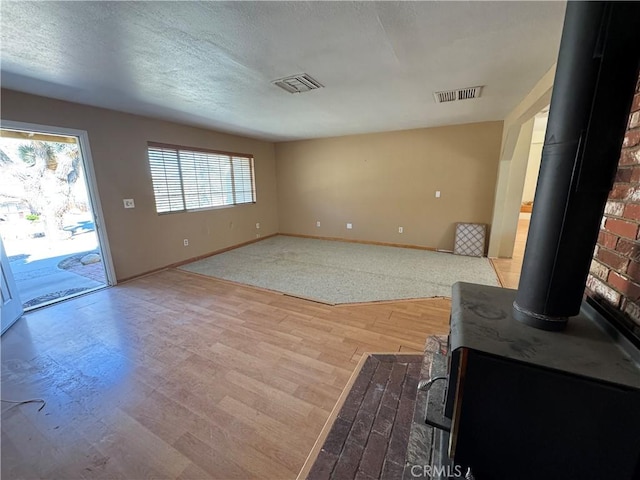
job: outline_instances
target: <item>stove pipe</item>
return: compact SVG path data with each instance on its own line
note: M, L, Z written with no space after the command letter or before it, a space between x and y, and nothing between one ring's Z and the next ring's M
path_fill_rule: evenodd
M640 65L640 2L568 2L566 12L538 181L520 281L513 312L516 319L534 327L546 330L563 330L569 317L579 313L587 277L606 201L613 184Z

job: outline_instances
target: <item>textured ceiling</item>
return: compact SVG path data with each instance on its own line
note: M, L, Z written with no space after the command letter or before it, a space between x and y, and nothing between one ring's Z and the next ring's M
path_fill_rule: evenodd
M556 61L565 7L565 2L80 2L13 2L1 1L1 62L3 87L61 99L277 141L435 126L502 119ZM292 95L271 84L273 79L306 71L326 88ZM484 84L483 98L436 105L432 92Z

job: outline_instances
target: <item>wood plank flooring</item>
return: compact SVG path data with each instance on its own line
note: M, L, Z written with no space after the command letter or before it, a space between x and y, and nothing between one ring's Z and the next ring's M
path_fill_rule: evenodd
M502 286L508 288L517 289L519 282L530 221L530 214L521 214L518 224L513 254L512 258L495 258L491 259Z
M42 398L48 403L40 412L38 403L16 405L2 403L2 478L21 479L142 478L197 479L294 479L363 352L421 351L427 335L447 333L450 303L446 298L333 307L215 280L172 269L30 313L2 336L2 399L16 400Z

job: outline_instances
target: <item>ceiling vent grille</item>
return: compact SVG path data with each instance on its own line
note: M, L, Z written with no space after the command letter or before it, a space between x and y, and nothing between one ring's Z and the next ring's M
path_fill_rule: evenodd
M322 88L324 87L323 85L306 73L286 77L273 81L272 83L290 93L300 93Z
M455 90L451 90L447 91L434 92L434 97L436 101L436 103L442 103L456 101L457 99L457 95Z
M479 98L483 87L481 86L476 86L474 87L469 87L455 90L451 90L436 92L434 94L434 98L437 103L443 103L476 98Z

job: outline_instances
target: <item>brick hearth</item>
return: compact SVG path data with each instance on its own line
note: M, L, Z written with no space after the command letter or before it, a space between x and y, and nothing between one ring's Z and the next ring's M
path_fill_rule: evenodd
M400 354L370 354L366 359L337 414L308 474L298 478L306 478L310 480L339 479L401 479L406 471L416 457L416 450L422 448L424 441L423 400L416 409L416 397L418 380L429 374L432 354L442 348L444 339L432 336L427 343L426 355Z

